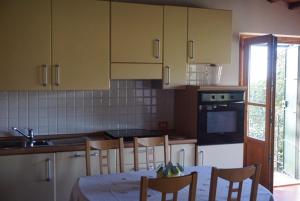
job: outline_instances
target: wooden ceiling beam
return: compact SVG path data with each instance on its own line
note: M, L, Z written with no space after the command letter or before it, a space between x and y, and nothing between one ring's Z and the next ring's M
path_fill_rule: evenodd
M272 3L279 1L281 0L266 0Z
M288 3L288 8L290 9L294 9L300 7L300 1L298 2L292 2Z
M282 1L286 2L288 6L288 9L294 9L300 7L300 0L266 0L271 3Z

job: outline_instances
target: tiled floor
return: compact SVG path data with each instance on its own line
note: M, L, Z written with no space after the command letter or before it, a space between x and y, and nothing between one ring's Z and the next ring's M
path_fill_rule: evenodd
M292 185L294 186L277 187L274 188L274 193L275 201L300 201L300 185Z
M285 174L281 173L275 171L274 174L274 187L278 186L282 186L294 184L300 184L300 180L298 180Z

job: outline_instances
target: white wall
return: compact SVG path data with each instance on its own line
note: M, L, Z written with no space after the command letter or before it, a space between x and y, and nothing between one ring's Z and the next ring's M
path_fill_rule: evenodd
M224 65L223 75L221 80L222 84L238 84L239 66L239 34L244 32L261 33L267 33L289 35L300 35L300 8L293 10L289 10L284 2L270 3L266 0L131 0L131 2L139 2L159 4L168 4L177 5L196 6L208 8L224 9L233 11L233 29L232 52L232 63L229 65Z

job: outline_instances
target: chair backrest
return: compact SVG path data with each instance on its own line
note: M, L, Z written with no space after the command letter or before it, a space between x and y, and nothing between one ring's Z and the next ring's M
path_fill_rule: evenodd
M229 181L229 188L227 197L227 201L233 201L231 200L240 201L241 199L241 195L242 191L243 181L247 179L247 178L251 178L252 180L251 192L250 197L250 201L256 201L257 193L258 186L261 169L261 165L252 165L243 168L227 169L219 169L214 167L212 168L211 177L210 188L209 197L209 201L216 201L216 194L218 177L219 177L228 181ZM232 198L232 194L233 192L237 192L237 198ZM239 183L238 188L233 188L233 183Z
M166 194L168 193L172 193L173 195L173 201L177 201L178 193L178 191L187 186L188 185L190 185L189 190L189 196L188 201L195 201L197 185L197 172L192 172L191 174L184 176L173 177L167 178L152 178L148 179L147 177L143 176L141 177L140 188L140 201L147 201L147 196L148 196L147 192L148 188L149 188L162 193L162 197L161 201L166 201Z
M124 143L123 138L119 138L121 139L109 140L87 140L86 143L86 175L89 176L91 175L91 149L94 149L99 150L99 157L100 173L103 174L103 170L105 165L104 160L105 158L107 161L108 172L110 175L111 171L110 160L109 153L108 153L110 149L118 149L119 151L119 168L120 172L124 172L124 160L123 156L124 148ZM103 154L102 150L106 150L107 152L107 156L103 156ZM117 167L117 161L116 163L116 169Z
M163 145L164 147L164 164L166 164L169 160L168 138L168 135L164 135L166 136L158 137L153 137L139 138L135 137L134 140L134 168L136 171L139 170L139 157L138 159L139 151L139 147L146 147L146 162L147 170L149 170L150 166L151 165L148 164L153 163L155 169L156 167L155 148L155 146ZM151 156L150 158L151 154L149 153L152 153L152 160L150 160ZM150 147L153 150L151 151L150 152Z

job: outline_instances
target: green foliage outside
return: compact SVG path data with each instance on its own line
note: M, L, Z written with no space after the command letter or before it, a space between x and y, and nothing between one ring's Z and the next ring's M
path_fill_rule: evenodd
M280 47L278 47L277 50L276 83L276 89L275 110L275 120L274 151L275 155L274 156L274 168L279 172L283 171L283 163L284 141L284 109L283 105L285 98L285 74L286 52L286 48Z
M274 168L278 171L283 171L283 150L284 128L284 109L282 105L285 99L285 72L286 52L286 48L282 47L277 47L277 56L276 79L276 88L275 111L275 128L274 151L275 155L274 160ZM257 106L250 105L248 108L248 117L249 121L248 123L249 127L248 135L253 138L261 140L265 140L265 108ZM265 104L266 96L266 80L256 80L255 82L251 82L249 88L249 101L253 103L258 103Z

